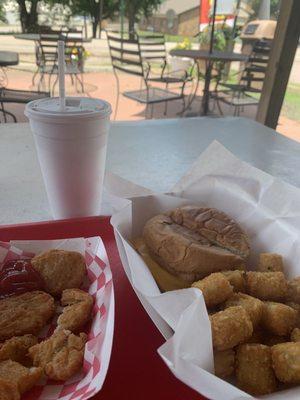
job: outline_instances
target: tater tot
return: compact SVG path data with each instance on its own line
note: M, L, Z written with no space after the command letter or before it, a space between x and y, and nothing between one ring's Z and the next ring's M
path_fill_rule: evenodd
M287 299L298 304L300 304L300 276L289 281L288 281L287 285L288 283Z
M264 331L259 327L254 330L252 336L244 343L256 343L260 344L265 342L264 341L265 331Z
M245 282L245 275L244 271L238 270L233 270L231 271L222 271L222 273L229 281L232 286L234 291L237 292L245 292L246 287Z
M294 302L286 302L285 304L289 306L295 310L297 311L297 318L296 327L299 327L300 329L300 304L298 304Z
M235 367L235 351L231 349L227 349L229 350L221 351L215 351L214 354L214 363L215 375L221 378L229 377L233 374Z
M281 272L247 272L246 275L246 285L247 293L262 300L268 300L275 301L280 300L285 298L287 293L287 283L283 273Z
M296 342L300 342L300 329L298 328L294 328L291 333L291 341Z
M276 390L277 386L276 378L272 368L272 364L271 351L270 347L260 344L243 344L238 347L236 358L236 369L237 385L245 391L253 395L262 395L274 392Z
M300 342L288 342L276 345L271 348L273 369L278 380L284 383L291 383L300 384Z
M203 279L193 283L192 287L200 289L202 292L207 308L210 308L222 303L226 300L232 295L233 291L232 287L230 284L228 279L221 273L213 273Z
M248 314L243 307L239 306L230 307L213 315L209 317L211 322L213 345L214 348L219 351L230 349L243 342L250 338L253 332L253 326L250 318Z
M277 271L283 272L283 259L281 255L274 253L261 253L259 257L259 261L258 265L257 270L261 272L279 272Z
M244 308L247 312L249 315L253 325L253 328L257 327L261 320L263 314L264 308L264 303L260 300L258 299L243 293L234 293L225 303L225 308L235 306L240 306Z
M271 346L272 346L289 341L289 337L287 336L283 336L268 334L269 333L265 334L262 342L260 342L266 345Z
M289 335L293 328L295 327L297 319L297 312L292 308L286 305L281 303L271 302L265 302L265 306L262 321L263 326L270 334L282 336Z

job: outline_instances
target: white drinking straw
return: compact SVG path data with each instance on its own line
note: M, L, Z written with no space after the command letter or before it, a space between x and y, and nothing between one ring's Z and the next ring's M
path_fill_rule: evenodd
M58 67L59 87L60 108L62 111L66 109L65 108L66 103L65 96L65 46L64 41L58 41Z

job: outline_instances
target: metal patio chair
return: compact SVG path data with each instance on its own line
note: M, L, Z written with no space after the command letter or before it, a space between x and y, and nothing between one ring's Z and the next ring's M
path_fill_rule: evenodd
M0 87L0 112L3 116L4 122L8 122L7 116L11 117L14 122L17 122L16 116L12 112L8 111L4 108L4 104L10 103L25 104L31 101L43 98L49 97L50 94L47 92L41 92L22 90L16 90L3 87Z
M65 59L66 63L65 74L70 76L72 84L75 84L77 90L77 84L79 84L83 93L84 91L83 75L84 69L84 48L78 37L69 37L69 32L58 32L60 33L42 34L36 44L36 61L37 69L32 79L33 86L35 83L35 79L38 74L40 75L39 81L37 85L38 89L39 90L48 88L51 94L53 95L58 79L58 40L62 40L65 41ZM48 86L46 83L44 78L48 75ZM51 82L53 77L55 77L53 84Z
M184 91L186 83L191 80L190 76L186 73L179 79L166 74L161 74L157 76L153 76L149 62L150 58L153 60L156 58L153 54L150 56L150 51L146 52L142 50L142 43L138 38L132 39L126 38L122 38L119 32L108 31L107 36L112 65L117 84L117 95L115 113L115 118L117 114L120 91L120 84L118 75L118 71L137 76L141 78L141 85L140 89L122 92L124 96L138 102L146 105L146 116L149 104L151 107L151 118L153 115L153 105L158 103L167 102L174 100L183 100L183 111L185 107L185 95ZM177 84L177 92L172 91L167 87L171 84ZM163 88L150 85L152 82L163 84ZM161 59L160 54L157 58Z
M263 83L265 78L272 42L269 40L259 40L254 44L252 52L244 68L240 74L240 78L238 83L234 83L218 81L216 85L215 90L210 93L210 97L215 100L217 106L221 115L224 115L220 104L221 102L234 107L234 116L239 116L241 110L248 106L257 106L259 103L260 95L262 91Z

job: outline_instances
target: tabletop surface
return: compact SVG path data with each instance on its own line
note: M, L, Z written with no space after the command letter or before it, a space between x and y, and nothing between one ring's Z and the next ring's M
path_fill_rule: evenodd
M19 56L17 52L5 51L0 51L0 66L4 66L17 65L19 62Z
M22 34L17 34L13 36L17 39L37 41L40 39L40 34L38 33L26 33ZM92 41L92 38L78 38L70 36L65 38L66 41L75 42L80 42L87 43ZM47 34L43 34L43 37L47 37L52 38L60 35L58 34L49 34L45 33Z
M189 50L179 49L175 49L170 51L171 56L185 57L195 59L197 59L227 61L246 61L248 57L244 54L231 52L221 51L214 51L210 54L208 50L199 50L193 49Z
M112 123L108 145L107 162L107 169L126 179L157 192L164 192L169 190L189 169L200 154L212 141L217 140L241 159L259 168L296 186L300 187L300 143L291 140L249 119L228 117L224 118L197 117L199 118L155 120L128 122L116 122ZM51 219L51 216L30 129L28 124L1 124L0 129L0 157L1 161L0 176L1 189L0 194L0 224L4 224L39 221Z

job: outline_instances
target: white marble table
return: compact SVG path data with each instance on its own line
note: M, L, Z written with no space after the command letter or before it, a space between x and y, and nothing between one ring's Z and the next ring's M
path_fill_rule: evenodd
M112 124L108 148L107 169L126 179L156 191L168 191L189 168L199 155L213 140L217 140L240 158L265 171L288 182L300 187L300 143L290 140L275 132L251 120L240 118L214 118L204 117L200 118L165 120L156 120L133 122L116 122ZM0 158L1 162L0 175L0 224L8 224L46 220L51 218L45 191L36 155L33 141L28 124L2 124L0 128Z

